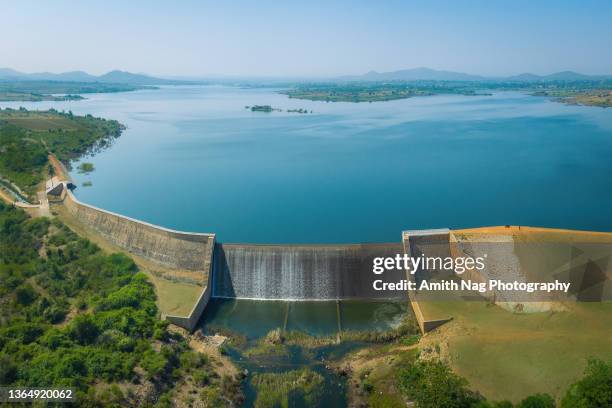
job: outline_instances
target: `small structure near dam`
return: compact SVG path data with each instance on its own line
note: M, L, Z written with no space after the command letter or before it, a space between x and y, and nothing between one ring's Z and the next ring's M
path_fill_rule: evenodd
M435 316L427 310L427 303L430 299L410 290L375 290L373 284L375 280L391 284L401 282L421 282L435 274L436 278L465 279L482 282L499 273L500 263L491 262L488 270L481 271L471 268L460 276L420 267L414 274L404 269L390 268L380 275L373 272L374 258L382 258L434 256L443 258L477 254L480 248L492 248L478 244L473 238L474 230L425 230L404 232L398 243L366 244L265 245L218 243L213 233L195 233L176 231L143 222L82 203L64 186L61 201L54 204L62 206L76 220L113 245L172 271L173 279L195 281L202 289L189 313L182 315L164 315L167 320L189 330L194 330L211 297L242 299L298 301L338 300L379 300L402 299L409 301L422 332L427 332L450 320L452 316ZM529 230L497 227L485 240L501 236L506 237L503 248L503 259L513 259L503 265L512 265L514 275L519 279L560 277L576 283L578 291L571 294L577 299L612 297L612 290L609 261L612 254L612 234L597 233L596 260L589 254L589 246L569 243L569 249L541 255L542 245L533 245L519 251L519 237L531 237ZM554 270L546 276L542 271L540 259L554 259ZM475 296L495 303L497 294L489 292ZM460 295L452 300L471 300L475 294ZM549 235L558 230L543 230Z

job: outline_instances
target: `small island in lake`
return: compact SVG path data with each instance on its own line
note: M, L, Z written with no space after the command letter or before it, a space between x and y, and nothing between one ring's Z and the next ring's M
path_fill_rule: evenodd
M77 168L79 173L83 174L87 174L93 172L95 169L93 163L83 162L85 163L81 163Z
M269 105L255 105L251 106L247 106L244 108L249 109L253 112L271 112L278 109L271 108L273 107Z
M254 105L252 106L245 106L245 109L249 109L253 112L265 112L267 113L275 111L279 112L283 112L283 110L278 108L273 108L272 106L268 105ZM296 109L289 109L285 111L288 113L294 113L305 114L312 113L312 110L308 110L303 108L300 108Z
M373 102L386 101L409 98L417 96L429 96L439 94L482 95L482 93L477 93L474 86L462 83L407 83L403 82L389 83L366 83L357 82L353 83L301 84L292 89L281 92L290 98L329 102Z

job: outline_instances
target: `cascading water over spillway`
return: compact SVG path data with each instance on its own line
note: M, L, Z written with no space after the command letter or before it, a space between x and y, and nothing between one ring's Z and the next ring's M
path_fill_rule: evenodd
M403 251L401 243L383 244L337 245L263 245L219 244L215 246L213 277L213 297L253 299L288 300L385 299L406 297L405 293L373 290L373 280L380 279L386 282L397 282L405 278L405 271L389 271L382 275L375 275L372 270L373 258L395 256Z

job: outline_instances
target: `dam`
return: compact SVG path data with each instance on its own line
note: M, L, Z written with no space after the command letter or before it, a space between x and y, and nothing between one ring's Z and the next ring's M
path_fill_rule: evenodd
M379 275L373 273L373 260L377 257L389 258L397 255L449 257L469 255L484 251L493 254L493 248L499 248L498 262L492 259L486 271L469 270L460 278L482 281L512 266L512 275L524 280L534 276L545 280L556 276L575 283L578 290L572 293L576 300L597 300L612 298L612 275L609 261L612 250L612 234L533 228L499 227L451 231L447 229L404 231L396 243L333 244L242 244L217 242L215 233L196 233L177 231L150 224L80 202L68 188L63 188L60 199L53 199L53 206L60 206L72 217L115 246L166 269L171 280L195 282L202 289L189 313L162 316L167 320L190 331L195 329L211 298L238 301L260 300L290 302L326 302L332 306L321 305L321 310L331 308L333 316L341 316L342 302L361 301L400 302L410 305L421 331L426 332L450 320L451 316L433 316L427 309L427 298L408 291L376 291L373 286L374 279L394 284L403 280L422 281L442 271L418 270L414 275L403 269L389 270ZM516 300L511 306L522 305L527 299L502 299L497 292L485 295L492 302ZM305 308L285 306L283 327L287 327L287 316L299 314ZM543 241L555 237L554 250L548 249L540 242L533 246L533 237ZM341 331L340 317L331 320ZM459 300L475 300L474 296L461 296ZM585 242L590 245L577 245L576 238ZM503 246L490 241L501 238ZM550 259L556 262L542 263L541 259ZM484 237L485 245L478 243Z
M166 320L189 330L194 329L211 298L245 300L291 301L317 302L334 301L407 301L407 293L374 290L372 283L375 278L387 282L397 282L407 277L403 270L389 271L382 275L374 275L372 271L373 257L391 257L403 252L402 242L392 243L302 245L276 245L219 243L213 233L195 233L176 231L150 224L101 209L79 201L67 187L60 200L55 200L55 205L62 205L70 215L114 245L131 253L173 271L173 278L197 280L202 287L202 291L191 311L185 315L165 315Z

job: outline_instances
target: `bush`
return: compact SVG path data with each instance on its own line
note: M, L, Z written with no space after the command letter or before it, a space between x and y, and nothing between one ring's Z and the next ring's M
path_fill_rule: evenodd
M546 394L535 394L524 399L515 407L520 408L555 408L555 401L550 395Z
M71 338L80 344L86 345L94 343L98 336L100 330L99 329L91 315L86 314L76 316L69 326L69 331Z
M436 408L440 407L451 408L466 408L474 405L484 398L466 388L468 384L466 380L454 374L447 365L439 361L417 361L409 367L400 371L398 381L399 388L410 400L414 401L416 406L422 408Z
M561 407L566 408L608 407L612 407L612 362L608 363L598 360L590 360L585 371L585 376L580 380L571 386L562 400Z
M33 301L37 299L38 294L30 284L24 284L17 288L15 292L16 294L16 300L18 304L25 306L30 305Z
M17 366L14 362L11 357L8 356L1 353L0 358L0 384L10 384L14 382L17 378Z
M168 364L168 360L160 353L156 353L156 352L152 350L148 350L144 355L141 364L143 368L147 373L148 377L151 379L157 378L158 379L164 375Z

